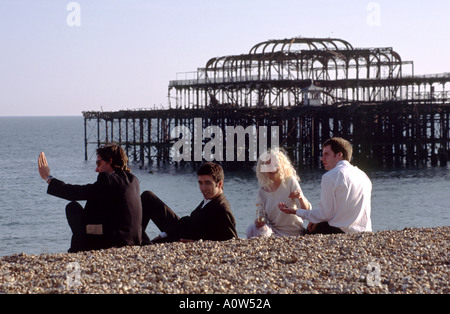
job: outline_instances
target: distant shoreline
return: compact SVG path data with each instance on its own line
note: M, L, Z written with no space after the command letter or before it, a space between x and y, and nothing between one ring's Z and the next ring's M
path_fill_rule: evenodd
M377 294L400 293L449 294L448 248L450 241L450 227L432 228L408 228L398 231L383 231L372 233L333 235L318 235L301 237L241 239L220 242L202 241L185 244L181 243L161 244L143 247L129 247L71 254L66 253L33 255L17 254L0 258L0 293L54 294L67 293L89 294L93 293L196 294L236 294L358 293L373 293Z

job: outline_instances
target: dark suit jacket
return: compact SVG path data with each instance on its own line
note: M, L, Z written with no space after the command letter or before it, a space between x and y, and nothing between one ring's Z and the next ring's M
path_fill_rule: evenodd
M140 190L139 181L132 173L120 171L116 171L113 173L99 173L96 183L84 185L70 185L56 179L51 179L47 193L71 201L87 200L84 210L85 224L103 224L103 240L106 247L119 247L127 245L140 245L142 237L142 206L140 196Z
M202 208L203 202L190 214L190 216L183 217L166 232L172 240L178 240L182 238L187 239L197 240L201 239L205 240L220 241L228 240L234 238L238 238L236 230L236 224L234 216L231 211L230 205L223 193L210 201L207 205Z

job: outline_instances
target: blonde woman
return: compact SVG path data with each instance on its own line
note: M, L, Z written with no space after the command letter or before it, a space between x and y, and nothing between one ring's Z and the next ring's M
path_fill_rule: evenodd
M247 230L247 238L272 235L279 236L296 236L304 234L303 221L300 217L287 214L279 210L278 204L283 202L295 208L300 208L310 210L311 205L302 192L299 182L299 177L285 153L277 149L263 154L259 157L256 169L256 173L259 185L256 204L257 210L257 217L254 223L249 226Z

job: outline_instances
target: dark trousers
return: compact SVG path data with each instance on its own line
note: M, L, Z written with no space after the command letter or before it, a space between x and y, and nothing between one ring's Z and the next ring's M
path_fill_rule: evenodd
M71 246L69 250L70 253L74 253L76 252L88 250L88 243L86 231L86 224L85 219L83 213L83 207L79 203L75 202L70 202L66 207L66 215L68 223L73 233L71 241Z
M142 244L144 245L152 243L145 231L151 219L161 231L166 231L177 222L180 218L162 201L152 192L146 190L141 196L143 213L142 222ZM66 207L66 217L73 234L71 240L71 246L68 251L72 253L83 251L105 248L103 241L102 236L90 235L86 234L86 220L84 216L84 208L77 202L71 202ZM166 239L167 241L171 239Z
M177 223L180 218L161 200L151 191L146 191L141 194L142 208L143 212L142 223L143 228L142 231L142 237L143 245L151 243L148 236L145 231L150 220L152 220L157 227L160 231L165 232Z
M70 253L74 253L82 251L97 250L108 248L112 246L110 241L103 235L97 235L87 234L86 227L87 223L85 218L84 209L78 202L70 202L66 207L66 215L68 223L72 231L71 246L68 252Z
M328 222L324 222L316 224L312 231L307 230L306 234L340 234L345 232L340 229L341 228L334 227L329 225Z

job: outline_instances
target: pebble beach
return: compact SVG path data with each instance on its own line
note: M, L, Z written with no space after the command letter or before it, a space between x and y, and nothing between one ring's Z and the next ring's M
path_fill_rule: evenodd
M222 242L200 241L192 243L175 243L159 244L142 247L131 247L76 253L29 255L21 253L0 258L0 294L243 294L440 294L449 294L449 255L450 227L438 227L356 234L324 235L309 235L301 237L238 239Z

